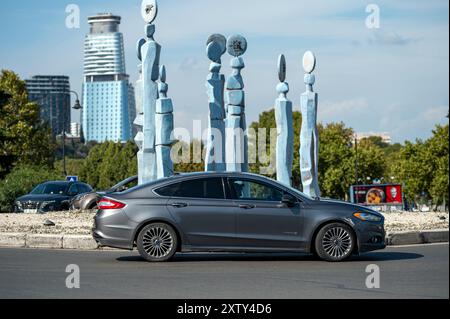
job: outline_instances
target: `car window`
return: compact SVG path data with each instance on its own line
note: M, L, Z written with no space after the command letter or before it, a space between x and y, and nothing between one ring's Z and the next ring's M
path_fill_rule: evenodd
M65 193L67 189L67 184L61 183L46 183L38 185L34 190L32 190L30 194L47 194L51 195L58 194L65 194Z
M68 192L69 195L79 194L79 191L78 184L72 184L69 189Z
M229 181L232 189L232 193L233 199L242 200L257 200L266 201L281 202L282 198L284 192L276 188L266 184L254 181L235 179L230 179Z
M186 181L169 185L155 190L156 193L162 196L171 197L194 198L219 199L224 199L224 196L222 180L221 178L209 178L205 179L198 179Z
M87 193L92 191L92 190L88 185L84 184L78 184L78 188L80 193Z

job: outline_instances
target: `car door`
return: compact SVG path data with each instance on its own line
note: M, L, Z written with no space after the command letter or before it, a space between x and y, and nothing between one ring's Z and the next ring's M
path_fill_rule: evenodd
M211 178L200 178L184 181L170 185L173 196L169 200L167 204L170 212L182 230L191 245L204 248L207 247L225 247L234 245L236 228L236 217L233 202L225 198L223 178L218 177Z
M300 226L301 219L300 202L296 203L292 208L280 203L285 192L281 189L267 183L245 178L229 178L228 182L237 214L237 229L236 234L240 247L257 248L287 248L285 249L298 248L301 246Z

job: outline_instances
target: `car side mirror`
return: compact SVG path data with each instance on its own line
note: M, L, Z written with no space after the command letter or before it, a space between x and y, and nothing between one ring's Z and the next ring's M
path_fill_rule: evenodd
M289 207L294 207L297 202L296 198L291 195L288 194L284 194L282 198L281 203Z

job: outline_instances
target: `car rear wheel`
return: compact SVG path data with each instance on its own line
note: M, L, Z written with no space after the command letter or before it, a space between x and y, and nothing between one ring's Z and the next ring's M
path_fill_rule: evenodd
M345 224L339 223L333 223L324 226L318 233L315 240L315 246L317 255L323 260L333 262L340 262L350 257L355 247L355 237L351 228Z
M150 224L144 227L139 234L137 240L137 247L141 257L151 262L166 262L173 258L177 249L177 235L171 226L161 223L153 223L155 224Z

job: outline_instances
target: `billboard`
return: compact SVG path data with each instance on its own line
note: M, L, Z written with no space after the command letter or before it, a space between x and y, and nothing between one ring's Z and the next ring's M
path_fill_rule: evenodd
M388 205L396 206L403 205L403 194L402 185L398 184L387 184L385 185L357 185L351 186L350 191L350 196L352 203L369 206Z

